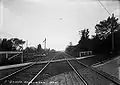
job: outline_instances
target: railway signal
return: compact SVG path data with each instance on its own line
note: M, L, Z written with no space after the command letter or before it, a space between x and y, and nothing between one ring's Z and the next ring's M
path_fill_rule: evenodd
M46 50L46 37L44 41L43 40L44 44L44 50Z

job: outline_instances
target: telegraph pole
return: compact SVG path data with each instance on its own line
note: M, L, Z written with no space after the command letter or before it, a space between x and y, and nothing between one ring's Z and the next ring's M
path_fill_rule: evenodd
M114 37L113 26L112 27L112 54L114 51Z
M111 32L112 36L111 34L112 38L112 53L114 53L114 32L113 25L114 21L113 23L114 14L112 14L112 19L111 28Z

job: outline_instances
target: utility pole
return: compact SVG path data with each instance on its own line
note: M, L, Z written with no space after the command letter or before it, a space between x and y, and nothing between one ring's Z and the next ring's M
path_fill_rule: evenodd
M114 51L114 37L113 26L112 27L112 54Z
M114 15L113 13L112 16L111 28L112 40L112 53L114 53L114 32L113 25L114 21L113 23Z

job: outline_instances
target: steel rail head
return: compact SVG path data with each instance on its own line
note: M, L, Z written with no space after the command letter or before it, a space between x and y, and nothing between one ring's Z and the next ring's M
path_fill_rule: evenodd
M31 62L29 66L24 67L4 77L0 78L0 81L2 81L38 63L37 62ZM55 57L60 54L59 53L53 57L52 59ZM14 52L10 52L10 53L14 53ZM18 53L21 53L21 52L18 52ZM15 53L16 53L16 52Z
M89 66L81 62L76 59L77 63L78 62L89 69L97 73L107 79L118 85L120 85L120 80L115 77L112 76L102 71L100 71L97 69ZM65 54L67 55L72 57L72 56L66 53Z
M68 60L67 61L70 66L79 77L85 85L88 85L87 81L85 80L83 76L79 73L78 72Z
M34 65L36 63L34 63L30 64L30 65L23 68L12 73L4 77L0 78L0 81L7 79L7 78L12 76L28 68Z
M107 79L118 85L120 85L120 80L115 77L108 74L102 71L100 71L97 69L89 66L77 60L76 61L78 62L91 70L97 73Z
M28 83L27 85L33 84L32 83L43 71L51 62L59 53L53 57L52 56L52 60L51 58L48 63L35 75Z
M28 82L28 85L30 85L38 76L49 64L51 62L47 63L36 75Z
M85 80L83 76L79 73L78 72L70 62L65 55L63 55L65 58L68 64L69 66L70 64L70 66L73 70L83 82L85 84L83 85L88 85L87 81Z

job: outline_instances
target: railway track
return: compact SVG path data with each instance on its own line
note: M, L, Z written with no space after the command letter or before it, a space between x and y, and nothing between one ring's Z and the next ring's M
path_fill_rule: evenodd
M57 54L49 60L50 61L45 64L39 65L41 64L36 64L36 62L34 62L31 64L27 66L25 66L25 67L18 70L4 77L0 78L0 85L31 85L34 81L45 69L58 54L59 56L59 53Z
M77 60L67 60L68 56L71 57L73 57L65 53L63 55L66 59L67 62L72 69L78 76L80 79L84 84L85 85L120 85L120 81L118 80L115 81L115 79L113 79L109 77L108 76L110 75L105 75L102 73L101 73L93 68L89 67L86 65L82 63ZM80 67L82 68L79 68Z
M46 85L44 80L49 78L50 77L55 76L61 74L65 72L73 72L71 76L72 79L72 75L75 75L75 76L76 77L71 80L75 80L81 85L120 85L120 81L115 81L115 79L113 79L113 80L105 75L104 75L92 68L87 66L80 62L76 59L67 59L69 58L73 58L73 57L65 53L61 52L59 53L58 53L53 57L46 63L39 64L35 62L34 62L30 65L23 68L14 72L11 74L9 74L9 75L2 78L0 78L0 85ZM55 62L51 62L57 59L64 59L64 61Z

